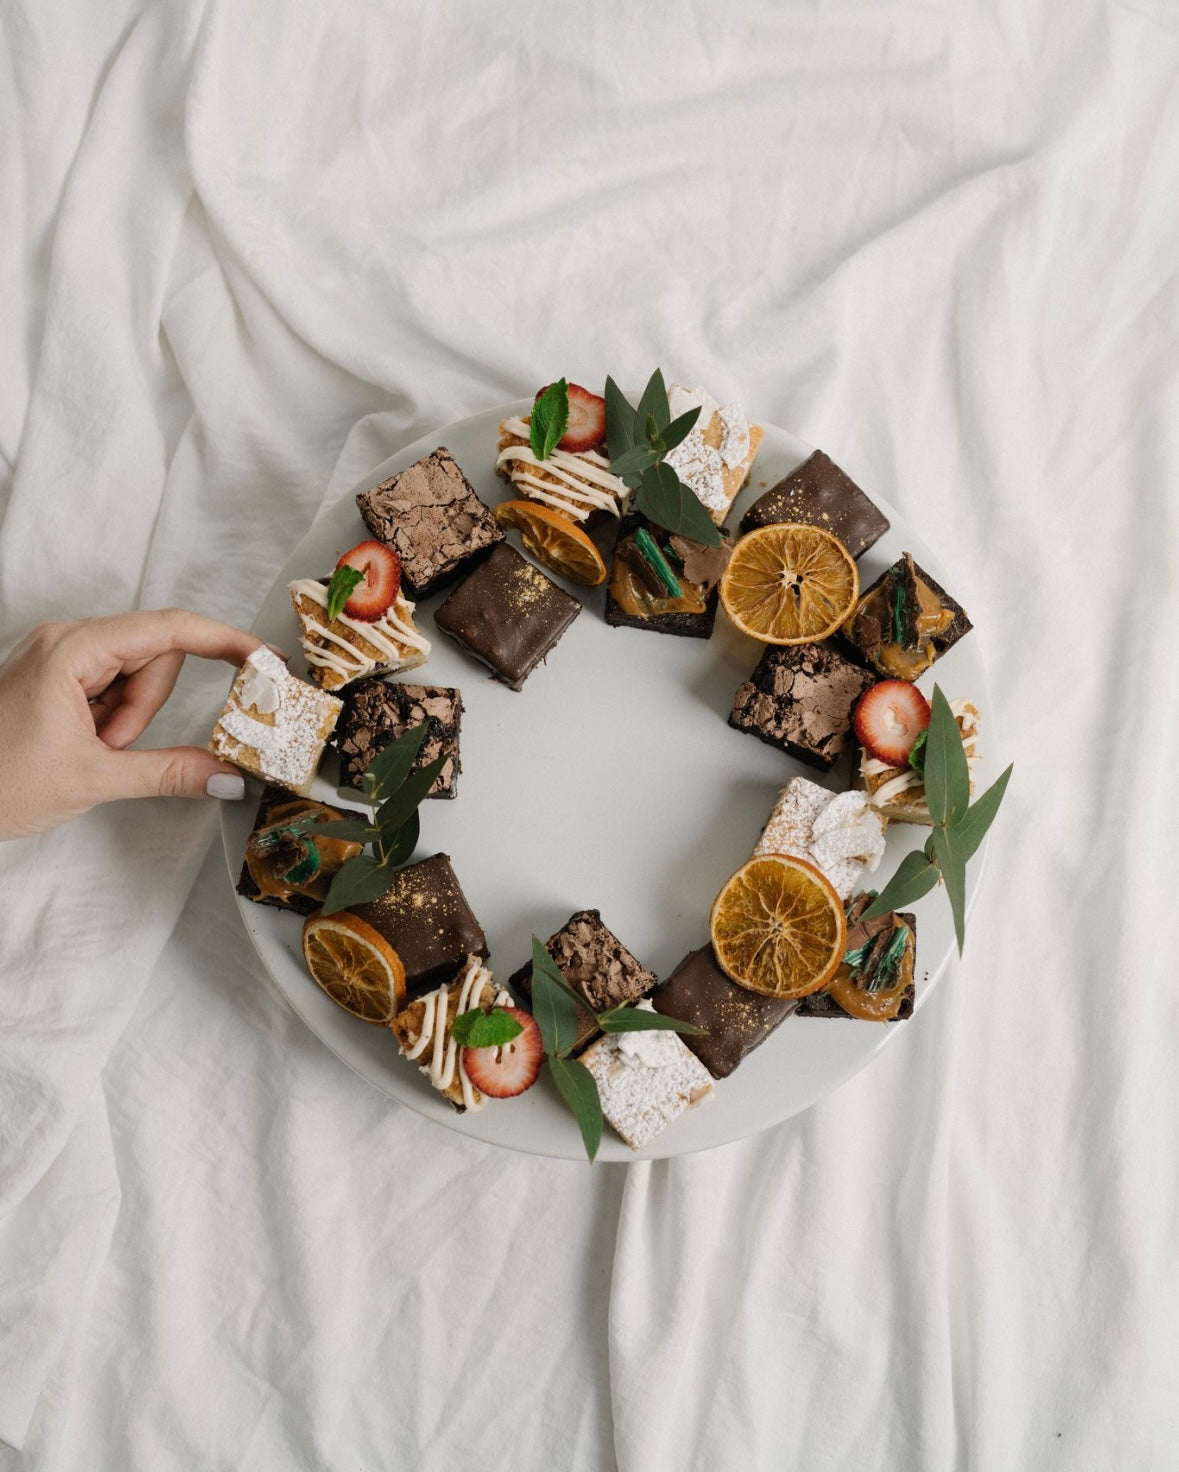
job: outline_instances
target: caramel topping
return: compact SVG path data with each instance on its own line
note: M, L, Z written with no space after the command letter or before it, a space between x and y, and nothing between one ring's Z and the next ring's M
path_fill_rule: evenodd
M362 852L363 846L358 842L335 839L317 834L278 836L276 841L266 844L257 842L259 834L253 834L249 843L246 858L247 868L262 897L288 901L295 893L319 902L325 901L332 878L346 861ZM304 816L313 815L316 821L332 821L339 816L329 806L307 799L301 799L271 807L263 832L271 832ZM312 844L318 852L320 861L317 871L302 882L293 882L284 877L293 871L306 856L305 847Z
M914 946L909 942L901 958L897 980L893 987L873 992L868 991L852 980L853 972L851 967L841 964L826 991L848 1013L856 1018L885 1022L896 1017L906 992L913 979Z
M657 595L651 591L628 556L620 554L615 557L610 586L610 594L623 612L630 616L644 619L671 613L701 614L707 610L707 595L700 587L679 577L682 592L679 598Z
M913 647L902 646L890 638L883 638L873 657L878 668L885 674L913 682L934 663L937 652L930 641L947 630L956 618L953 610L943 607L939 599L920 577L914 577L919 612L914 620L918 643ZM881 631L892 630L892 584L887 581L860 605L859 616L868 616L876 620Z

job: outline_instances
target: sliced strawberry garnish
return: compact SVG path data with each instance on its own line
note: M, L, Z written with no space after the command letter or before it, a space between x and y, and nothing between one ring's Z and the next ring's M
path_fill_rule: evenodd
M337 570L346 565L364 573L364 580L356 585L344 606L343 612L350 617L367 622L375 622L393 605L399 593L401 578L401 563L396 551L375 540L366 540L356 546L342 556L337 564Z
M544 1050L540 1028L532 1015L518 1008L504 1007L504 1011L521 1025L522 1031L506 1043L495 1046L462 1049L461 1057L464 1068L471 1081L483 1094L497 1098L516 1096L531 1087L539 1075Z
M894 767L905 764L918 734L928 726L930 718L930 706L924 695L911 682L900 680L887 680L870 687L858 702L854 717L854 726L857 737L870 754Z
M568 385L569 415L565 432L559 442L559 448L573 453L577 453L593 449L602 443L606 436L606 408L604 398L591 393L579 385L572 383Z

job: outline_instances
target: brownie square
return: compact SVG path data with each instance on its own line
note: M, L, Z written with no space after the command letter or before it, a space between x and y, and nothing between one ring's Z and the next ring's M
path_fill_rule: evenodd
M297 796L277 785L269 784L264 788L247 845L247 852L236 887L236 892L254 902L288 910L306 916L320 909L326 897L326 888L335 869L321 862L325 849L320 847L321 867L317 875L296 889L280 884L280 893L263 893L250 870L250 842L259 831L271 823L271 813L284 807L290 807L292 819L300 808L305 812L322 809L314 821L326 821L330 818L368 820L368 813L357 810L337 807ZM292 866L298 862L300 855L292 849L287 852L287 859ZM272 878L281 879L277 872Z
M501 542L459 585L435 612L435 625L492 668L498 678L514 690L520 690L526 678L549 653L581 609L581 604L509 545Z
M457 576L489 548L503 541L504 534L447 449L441 446L426 457L372 489L356 496L358 508L372 536L394 549L400 558L404 586L414 598L424 597Z
M728 724L747 732L820 770L829 770L844 751L851 728L852 713L857 700L875 681L874 675L830 648L816 643L792 646L768 646L749 680L738 687Z
M882 677L914 681L973 627L964 610L907 552L862 593L854 612L840 632L854 651Z
M391 889L378 900L351 906L352 912L379 931L397 951L405 967L407 990L411 996L423 993L451 979L462 968L469 954L484 958L489 954L485 934L470 908L447 854L440 853L397 871Z
M731 554L728 544L715 549L670 533L637 514L630 514L621 521L607 593L605 620L611 626L643 629L654 632L706 639L712 636L718 600L718 585ZM645 530L655 541L682 589L679 597L671 595L640 551L636 540L639 530Z
M681 1034L682 1040L715 1079L725 1078L795 1010L797 1002L764 996L750 991L733 982L718 966L710 943L688 954L651 997L656 1011L706 1029L701 1035Z
M770 489L749 508L740 522L740 534L772 524L794 522L817 526L834 534L857 559L889 530L890 523L851 478L821 451L815 451L801 466Z
M461 765L459 751L460 722L463 706L459 689L390 682L374 677L349 686L344 693L345 708L337 725L335 741L340 757L340 786L362 790L362 779L370 763L383 748L412 727L425 723L429 730L414 764L415 771L442 757L446 760L427 797L455 798Z
M654 973L644 967L604 924L598 910L583 910L574 914L546 943L546 949L571 988L584 998L596 1014L617 1006L635 1002L654 987L657 979ZM531 1004L532 963L530 959L508 978L508 985ZM580 1049L600 1031L587 1013L579 1012L576 1051Z
M910 912L890 913L868 923L858 920L858 913L869 906L871 896L857 895L848 906L848 932L847 947L850 951L862 946L874 936L887 935L894 929L894 920L904 923L911 935L906 962L910 976L895 1013L885 1021L905 1020L913 1015L915 999L915 961L917 928L914 914ZM800 1017L855 1017L825 990L801 998L796 1011ZM842 965L838 974L846 978L851 974L849 968Z

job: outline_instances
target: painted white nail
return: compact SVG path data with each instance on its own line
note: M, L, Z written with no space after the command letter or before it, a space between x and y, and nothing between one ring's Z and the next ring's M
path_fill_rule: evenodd
M266 647L271 650L274 654L285 662L289 661L290 655L285 651L273 644L267 643Z
M244 797L245 789L244 779L241 775L219 773L211 776L207 781L206 788L207 794L211 797L226 800L239 800Z

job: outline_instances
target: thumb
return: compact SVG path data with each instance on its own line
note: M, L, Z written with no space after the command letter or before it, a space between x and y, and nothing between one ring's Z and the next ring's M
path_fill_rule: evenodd
M178 747L149 750L111 751L100 770L99 790L92 795L96 803L128 798L162 796L167 797L241 799L245 792L244 778L236 768L218 760L207 751L196 747Z

